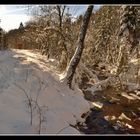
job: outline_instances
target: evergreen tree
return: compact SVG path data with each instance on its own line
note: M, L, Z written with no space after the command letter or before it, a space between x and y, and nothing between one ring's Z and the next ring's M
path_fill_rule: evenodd
M132 52L133 48L137 45L138 42L136 38L136 28L137 14L137 10L135 6L121 6L121 11L120 16L121 14L120 30L119 37L120 43L120 47L118 61L119 63L118 64L117 75L121 73L126 67L129 60L130 52Z
M19 29L23 29L24 27L22 22L21 21L19 28Z

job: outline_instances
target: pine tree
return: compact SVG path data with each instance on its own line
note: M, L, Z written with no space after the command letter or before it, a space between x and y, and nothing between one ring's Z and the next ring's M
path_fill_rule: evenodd
M126 67L129 60L130 52L134 49L138 42L136 38L136 28L137 14L137 10L135 6L121 6L121 18L120 27L121 25L120 30L119 37L120 43L120 47L118 59L118 64L117 75L119 75Z
M24 27L22 22L21 21L19 28L19 29L23 29Z

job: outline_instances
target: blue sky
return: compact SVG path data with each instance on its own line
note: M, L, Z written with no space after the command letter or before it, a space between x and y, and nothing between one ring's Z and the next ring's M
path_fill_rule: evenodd
M1 27L5 30L7 31L11 29L18 28L21 21L22 22L24 23L30 19L30 15L28 13L27 5L0 5L0 17L1 21L0 26ZM85 12L87 6L85 5L71 5L70 7L70 11L72 11L73 16L76 16ZM101 6L99 5L95 5L95 9L97 9Z
M26 14L27 12L25 11L27 11L25 7L26 6L12 5L0 5L0 17L1 21L0 25L3 29L7 31L14 28L18 28L21 21L22 23L23 21L23 23L29 20L30 16Z

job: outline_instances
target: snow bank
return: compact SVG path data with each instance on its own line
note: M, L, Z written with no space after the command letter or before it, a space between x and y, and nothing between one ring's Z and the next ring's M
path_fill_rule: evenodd
M11 51L4 51L0 52L0 113L1 111L0 120L0 133L7 134L38 134L40 129L41 134L80 134L80 132L74 128L70 126L70 124L74 125L78 122L85 121L81 117L82 113L89 111L89 103L85 100L81 91L77 89L73 91L63 84L58 81L59 77L55 71L54 73L55 63L51 61L51 66L46 56L42 56L38 53L35 53L31 51L23 50L13 50ZM36 103L31 105L35 107L33 111L33 122L31 126L30 121L30 117L31 115L29 106L27 106L28 101L27 96L35 102L37 98L37 103L40 108L42 121L39 126L40 118Z

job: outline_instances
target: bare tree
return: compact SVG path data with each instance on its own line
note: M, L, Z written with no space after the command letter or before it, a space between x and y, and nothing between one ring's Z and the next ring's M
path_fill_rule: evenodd
M80 30L79 37L77 43L77 47L75 53L72 58L66 72L66 75L64 79L71 89L73 77L76 69L78 65L81 58L82 53L84 48L84 41L86 34L88 26L92 12L93 8L93 5L89 5L91 6L88 6L87 11L86 11L84 16L82 25Z
M59 17L59 26L61 31L62 27L63 17L66 6L62 6L64 7L57 5L57 9Z

